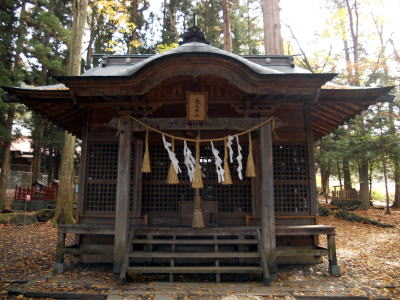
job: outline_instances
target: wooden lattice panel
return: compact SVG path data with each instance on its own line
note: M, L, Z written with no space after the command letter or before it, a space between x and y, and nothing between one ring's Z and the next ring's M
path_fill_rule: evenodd
M169 212L178 210L178 201L192 201L194 197L194 191L189 184L178 184L174 185L170 184L144 184L142 187L142 209L144 212L159 211Z
M144 212L159 211L177 211L179 201L193 201L194 195L194 191L191 187L187 173L186 167L183 163L183 146L176 144L175 151L183 173L178 175L181 184L174 185L170 185L166 183L170 161L166 150L160 145L150 145L150 157L152 172L148 174L143 174L142 199L142 208ZM224 186L218 183L215 165L210 145L203 144L201 148L201 162L204 187L201 191L202 200L213 201L218 201L220 211L227 212L247 212L251 211L252 197L251 179L245 177L246 164L247 158L247 145L242 145L243 165L243 171L244 181L239 181L236 169L238 164L235 158L230 167L232 177L234 181L234 185ZM223 146L215 146L220 152L220 157L223 158ZM189 145L193 155L195 152L194 145ZM236 142L233 147L236 158L237 152Z
M274 144L273 147L274 185L274 190L275 212L279 215L308 214L310 204L309 203L310 200L308 186L308 170L307 149L305 144Z
M106 143L99 143L93 142L88 144L87 176L87 186L85 198L85 210L87 211L101 213L110 213L115 211L116 199L117 174L118 162L118 142Z
M208 185L203 188L201 192L202 199L206 201L217 201L219 204L219 212L251 212L252 207L251 196L252 194L251 183L247 184L221 185Z
M306 146L303 144L284 144L280 145L273 145L273 155L274 177L275 180L307 180L307 165Z
M89 145L88 160L88 165L87 169L89 179L94 179L115 180L117 177L118 146L117 143L93 143Z
M308 189L307 185L301 184L275 184L274 189L275 211L282 213L290 214L294 214L302 212L307 212L309 207L308 202Z
M102 212L115 212L116 196L116 183L89 183L87 187L86 198L86 209L91 211Z

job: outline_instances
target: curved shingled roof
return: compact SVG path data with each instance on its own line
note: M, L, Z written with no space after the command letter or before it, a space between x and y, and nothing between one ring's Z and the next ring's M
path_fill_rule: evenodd
M210 55L222 57L239 63L256 73L261 75L270 74L284 74L288 72L280 71L274 68L260 65L242 57L212 46L199 42L189 42L181 45L173 49L147 58L132 65L112 65L104 67L97 67L89 70L81 77L90 77L105 76L109 77L116 76L129 77L134 75L144 68L167 58L170 58L176 56L195 56L199 57L204 56L210 56Z

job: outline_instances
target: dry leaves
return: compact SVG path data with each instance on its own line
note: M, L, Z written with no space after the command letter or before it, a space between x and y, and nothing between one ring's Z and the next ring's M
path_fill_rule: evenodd
M340 220L331 216L319 218L319 223L337 226L337 247L339 264L343 275L338 278L330 276L327 272L327 261L321 264L310 266L296 266L288 269L280 268L278 281L274 283L274 287L288 287L293 286L298 289L297 295L307 294L308 290L323 295L328 291L340 293L351 291L351 295L388 295L400 300L400 211L393 211L391 215L385 215L383 210L374 209L367 211L357 211L358 214L387 223L396 225L396 228L379 228L374 226ZM20 280L31 280L22 287L36 291L106 293L112 290L123 290L133 285L119 286L113 279L112 269L107 266L103 266L96 270L82 265L67 267L67 271L60 275L53 275L55 256L56 230L47 223L38 223L27 226L20 226L0 225L0 291L4 291L9 288L11 284L16 287L22 286L22 283L14 283ZM215 289L217 285L209 285L202 291L190 291L195 296L216 294ZM147 292L149 297L153 297L156 287L153 283L149 283ZM235 295L238 291L233 288L226 288L226 296ZM262 287L260 283L248 283L249 290ZM143 275L138 281L150 280ZM183 288L178 286L175 290L180 292ZM70 264L70 259L67 255L66 264Z

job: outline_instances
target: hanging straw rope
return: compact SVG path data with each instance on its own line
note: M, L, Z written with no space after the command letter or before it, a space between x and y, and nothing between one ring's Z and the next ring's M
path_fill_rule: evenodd
M151 173L151 168L149 151L149 147L148 140L149 131L146 127L145 145L145 150L143 158L141 173Z
M215 138L209 139L197 139L185 138L169 134L146 124L140 120L134 117L130 116L124 116L120 118L127 118L131 119L142 126L148 129L158 133L162 135L170 137L172 139L197 143L210 142L225 141L226 137ZM270 122L272 122L272 131L275 137L277 137L275 130L276 126L275 125L276 119L275 117L271 117L266 120L251 128L241 132L235 134L233 135L240 136L241 136L258 129L264 126ZM120 126L118 122L117 135L118 135L120 130Z
M201 174L200 155L200 143L198 140L196 143L196 156L195 160L196 160L195 168L194 179L192 185L193 188L197 188L199 189L203 188L202 176Z
M251 134L249 131L249 139L248 154L246 170L246 176L249 177L256 177L256 173L254 160L253 155L253 148L251 136Z
M166 182L169 184L179 184L179 180L177 175L177 171L174 166L173 162L171 161L170 163L167 180ZM174 140L172 137L171 144L172 144L171 149L172 152L175 152L175 145Z
M232 184L232 180L229 166L228 159L228 152L227 141L225 138L224 143L224 180L221 184L228 185Z

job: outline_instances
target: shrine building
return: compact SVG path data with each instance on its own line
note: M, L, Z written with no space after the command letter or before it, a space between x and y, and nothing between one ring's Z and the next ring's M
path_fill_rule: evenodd
M21 103L82 140L79 180L79 195L76 213L76 224L59 226L56 268L61 273L65 254L78 254L83 263L112 263L115 271L123 279L129 274L165 274L172 281L176 273L213 273L217 282L227 274L242 273L257 273L267 281L274 278L281 264L318 263L325 254L329 259L329 271L335 275L341 274L336 258L335 227L318 224L314 150L314 142L377 102L392 101L391 87L374 88L342 87L329 83L338 74L328 73L313 73L294 65L294 56L278 55L236 55L209 45L199 27L193 25L185 34L181 45L163 53L152 55L111 55L103 57L100 65L79 76L57 76L58 85L25 88L5 87L4 101ZM76 234L74 247L65 246L65 233ZM319 235L327 235L328 248L319 246Z

